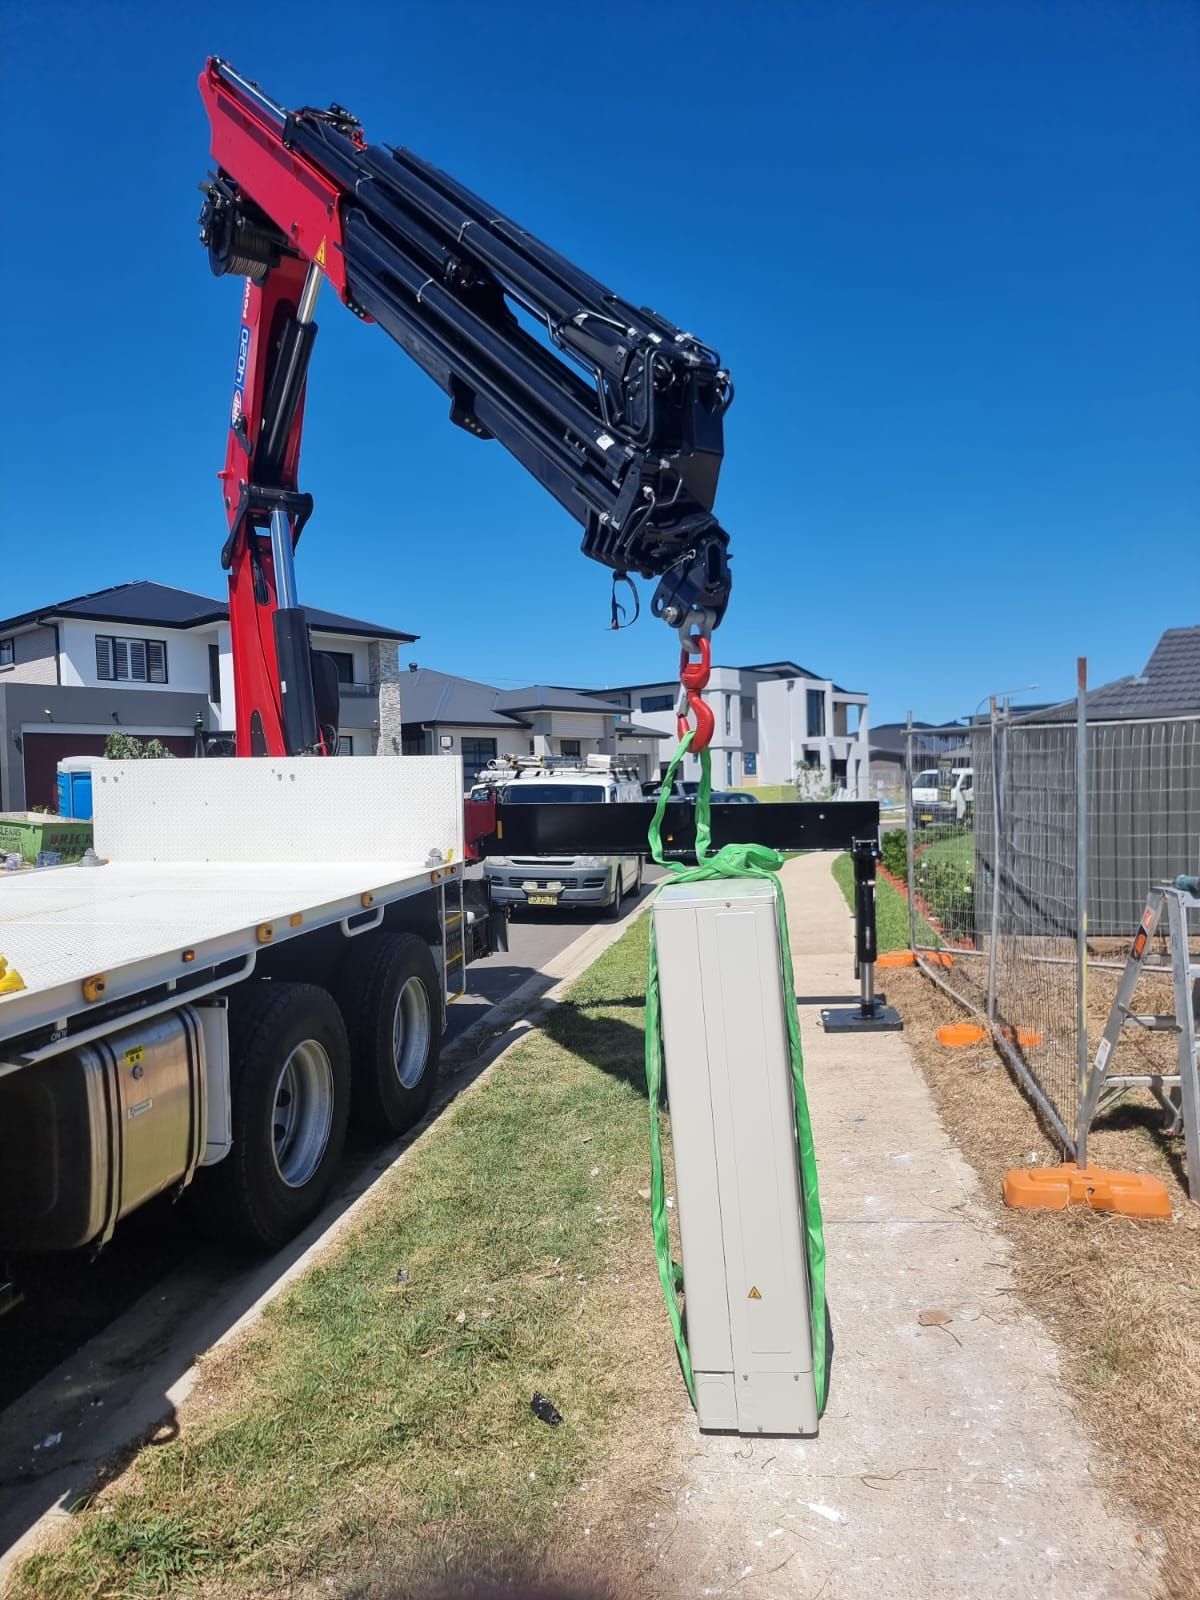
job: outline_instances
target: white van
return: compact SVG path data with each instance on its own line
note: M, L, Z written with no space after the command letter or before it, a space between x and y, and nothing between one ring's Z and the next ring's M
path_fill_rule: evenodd
M641 856L594 855L518 857L488 856L483 870L493 904L522 905L551 908L559 906L596 906L618 917L623 896L641 889L643 865ZM581 804L642 802L642 790L634 769L615 766L610 756L589 755L583 763L573 759L516 758L506 765L507 771L488 768L487 782L504 804Z
M949 769L932 768L915 774L912 783L912 801L914 822L918 825L939 822L964 822L971 815L973 808L973 770L969 767L954 767Z

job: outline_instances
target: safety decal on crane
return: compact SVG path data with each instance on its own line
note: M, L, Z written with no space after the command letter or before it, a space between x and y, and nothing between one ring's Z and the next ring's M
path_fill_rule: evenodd
M316 265L322 268L326 267L326 237L323 235L314 258Z
M756 1286L752 1286L748 1295L748 1299L753 1300L762 1300L762 1295Z

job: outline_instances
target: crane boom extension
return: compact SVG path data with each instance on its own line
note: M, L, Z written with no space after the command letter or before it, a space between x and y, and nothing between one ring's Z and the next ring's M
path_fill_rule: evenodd
M331 749L336 736L336 686L322 657L311 655L303 612L296 600L291 555L312 503L297 487L300 435L316 295L325 276L350 310L387 331L449 397L451 420L479 438L496 438L583 526L582 550L617 573L659 579L651 609L688 639L708 636L724 614L730 588L728 538L712 511L723 452L723 418L733 387L715 351L652 311L635 308L411 151L367 144L357 121L342 109L287 111L215 57L200 77L217 169L206 186L200 229L214 272L246 276L237 373L223 485L230 531L222 557L230 576L239 753L282 754Z

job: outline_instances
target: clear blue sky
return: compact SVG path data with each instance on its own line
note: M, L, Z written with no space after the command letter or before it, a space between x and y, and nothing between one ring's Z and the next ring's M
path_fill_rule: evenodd
M211 276L194 227L209 143L195 80L207 53L223 54L284 102L350 105L376 141L410 144L632 299L657 307L719 348L738 385L717 509L734 542L736 590L715 654L727 664L786 656L872 694L874 719L968 713L981 696L1035 680L1051 695L1071 691L1075 655L1088 654L1094 682L1140 668L1162 627L1199 622L1200 319L1197 312L1200 8L1187 4L1086 3L556 4L129 4L2 0L0 134L6 198L0 333L8 377L0 462L0 616L137 576L220 594L224 522L213 476L223 457L240 288ZM298 563L302 599L418 632L420 662L499 682L622 683L671 673L673 637L648 616L628 633L607 632L608 576L578 554L578 529L501 450L450 427L443 396L377 329L361 327L326 290L311 385L301 482L318 501Z

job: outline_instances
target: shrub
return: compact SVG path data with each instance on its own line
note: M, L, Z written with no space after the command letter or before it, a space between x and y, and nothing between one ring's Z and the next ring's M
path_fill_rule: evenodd
M904 881L907 875L908 847L908 835L904 829L885 831L881 837L881 848L883 863L894 876Z
M104 753L106 759L123 760L149 758L174 758L174 753L157 738L141 739L121 731L114 731L107 736Z
M928 906L947 937L973 940L975 928L974 891L974 860L932 859L926 851L916 858L914 873L916 892Z

